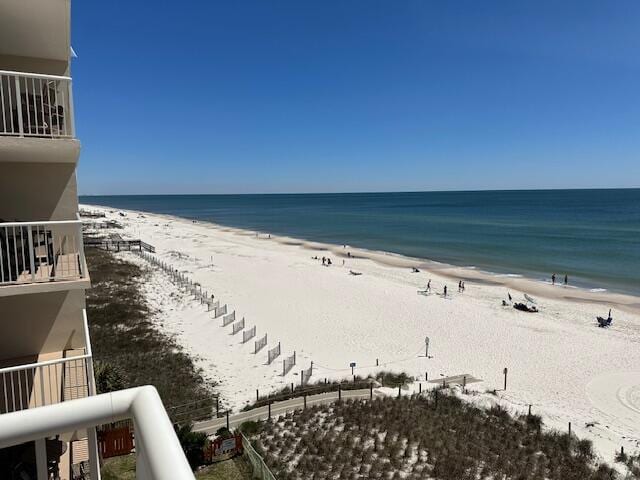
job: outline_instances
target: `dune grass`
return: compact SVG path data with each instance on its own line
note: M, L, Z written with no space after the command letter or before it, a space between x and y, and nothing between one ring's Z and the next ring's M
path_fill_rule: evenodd
M504 409L496 407L486 410L475 407L454 396L439 392L437 403L434 392L424 396L394 398L386 397L368 401L346 401L327 406L315 406L263 423L259 432L251 437L256 449L279 480L398 479L477 480L513 479L518 480L608 480L620 478L612 468L605 464L598 464L590 442L564 433L544 431L538 416L511 417Z
M110 371L122 377L115 382L121 389L149 384L156 387L166 407L186 404L197 401L208 401L213 394L213 385L206 383L200 370L196 368L192 360L173 339L157 329L150 320L153 314L140 289L141 282L145 281L148 271L109 252L93 248L87 248L86 256L93 287L87 291L87 311L94 358L98 364L111 366ZM190 421L189 415L182 415L180 421Z

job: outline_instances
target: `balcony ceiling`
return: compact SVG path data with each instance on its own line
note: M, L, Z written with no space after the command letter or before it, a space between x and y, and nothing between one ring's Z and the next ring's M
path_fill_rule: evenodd
M70 49L70 0L0 0L0 55L8 55L62 61L68 61Z

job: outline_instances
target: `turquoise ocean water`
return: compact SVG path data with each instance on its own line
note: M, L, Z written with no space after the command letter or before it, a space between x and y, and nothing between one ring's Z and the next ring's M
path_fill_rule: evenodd
M564 190L325 194L83 196L80 200L84 203L167 214L225 225L322 242L349 245L434 260L460 266L470 266L498 274L522 275L536 279L548 278L553 271L561 277L567 272L572 284L587 288L599 288L640 295L640 189Z

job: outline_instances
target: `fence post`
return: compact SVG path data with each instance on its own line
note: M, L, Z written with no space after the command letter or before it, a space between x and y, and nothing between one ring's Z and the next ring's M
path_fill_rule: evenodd
M419 394L421 394L422 390L422 385L420 381L419 383Z
M271 419L271 401L269 401L268 404L268 419Z
M226 425L228 431L230 427L229 418L229 410L227 410L226 413Z
M294 391L294 384L295 383L291 382L291 392L293 395Z
M370 400L372 400L373 394L373 384L370 384Z
M307 405L307 397L306 392L303 396L304 404L304 409L306 409Z
M219 416L219 397L216 397L216 418L220 417Z
M259 400L259 391L260 390L256 389L256 402L260 401Z
M341 400L341 386L339 383L338 388L338 400Z
M399 383L398 388L398 398L402 397L401 396L401 386Z

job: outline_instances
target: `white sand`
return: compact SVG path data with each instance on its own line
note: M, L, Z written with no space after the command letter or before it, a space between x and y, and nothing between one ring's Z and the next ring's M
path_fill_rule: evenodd
M637 310L640 300L634 297L547 286L521 279L503 278L515 300L523 299L518 287L537 297L541 313L529 314L500 306L508 289L503 285L486 284L480 273L422 262L421 273L412 273L407 266L418 264L413 259L347 249L356 255L366 255L372 259L347 258L342 266L344 248L281 238L266 239L266 235L160 215L127 211L127 217L119 217L113 209L85 206L107 212L107 218L124 223L123 237L140 238L156 247L157 255L196 281L245 319L247 329L256 324L258 338L268 332L268 349L281 341L283 357L297 351L298 365L283 379L281 357L268 367L266 349L254 356L253 341L241 346L241 333L235 336L200 305L176 291L165 275L157 271L146 288L152 305L159 309L158 320L198 361L210 377L221 383L218 388L228 405L237 408L254 399L256 387L264 393L299 380L299 371L314 362L314 379L349 377L349 362L357 362L356 374L363 375L382 370L405 371L420 378L468 373L485 381L473 386L481 392L498 388L498 398L518 411L525 411L530 403L534 413L541 414L547 426L565 430L569 421L577 435L592 439L602 455L609 461L622 444L629 453L640 447L640 316ZM596 327L595 314L606 315L605 302L614 303L614 324L609 330ZM435 293L448 284L450 297L417 295L430 277ZM456 274L468 278L464 295L457 292ZM311 256L330 256L335 264L327 269ZM431 337L430 359L424 358L424 336ZM509 367L507 392L502 391L503 367ZM492 401L492 394L475 395L479 403ZM349 275L349 270L363 272L360 276ZM425 272L425 265L438 271Z

